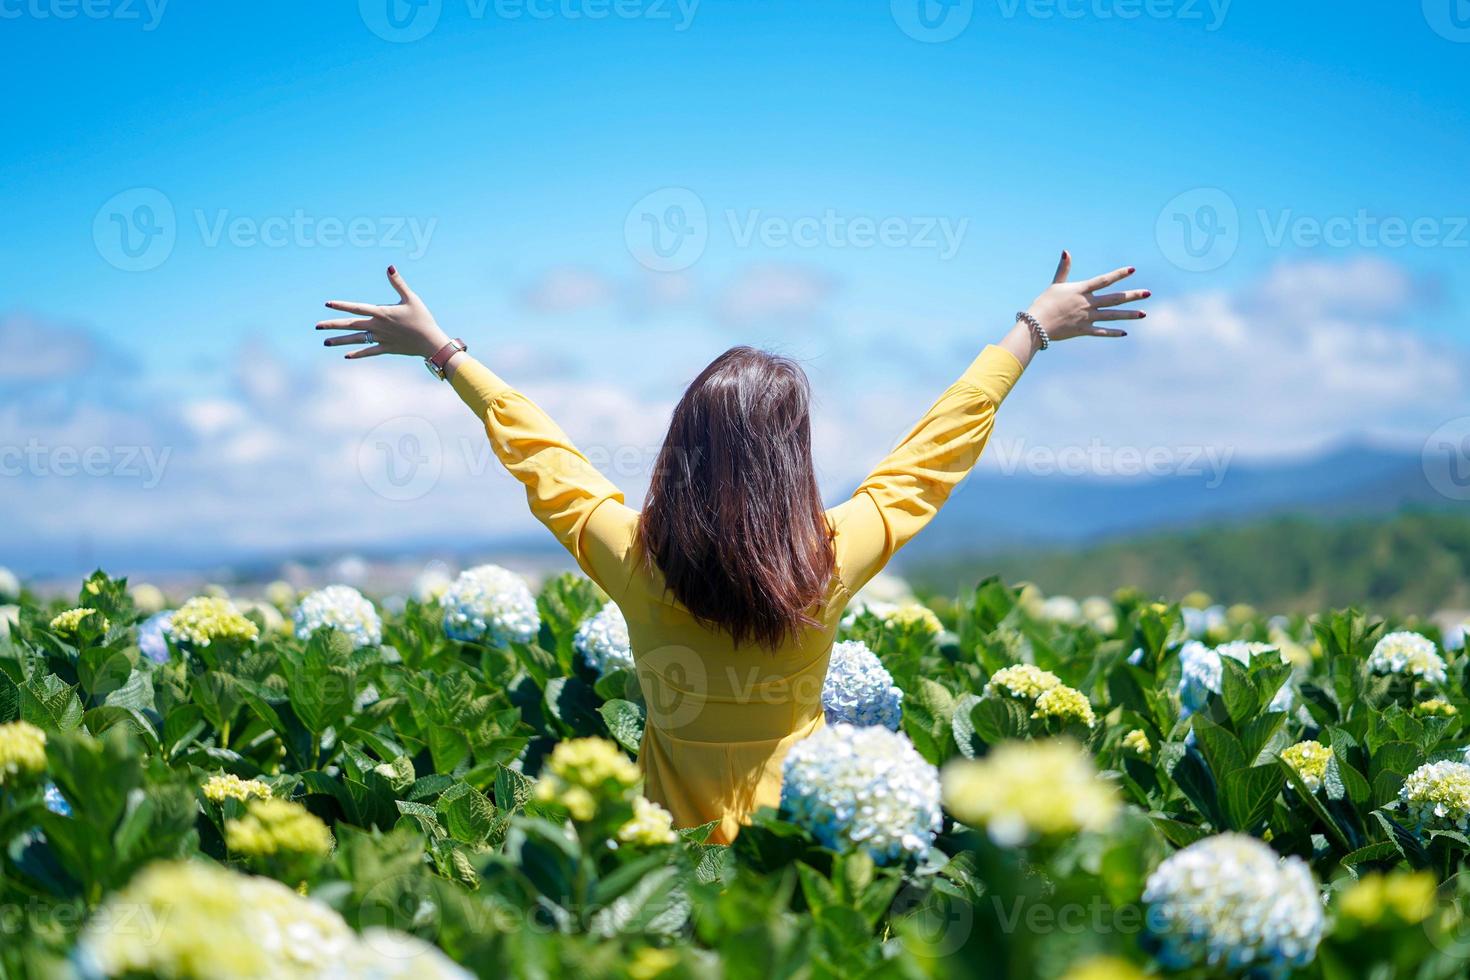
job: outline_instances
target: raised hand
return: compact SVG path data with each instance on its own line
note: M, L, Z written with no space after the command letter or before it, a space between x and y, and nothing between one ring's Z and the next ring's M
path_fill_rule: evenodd
M1064 249L1051 286L1033 301L1028 312L1042 324L1053 342L1080 336L1117 337L1127 336L1126 330L1097 326L1098 322L1140 319L1147 316L1142 310L1116 308L1126 304L1141 301L1151 296L1151 290L1140 289L1099 294L1096 292L1131 276L1135 271L1134 267L1126 267L1082 281L1070 282L1071 256Z
M387 268L387 278L401 300L398 304L385 306L336 300L325 302L328 308L357 315L366 319L346 318L320 321L315 328L319 330L343 330L352 332L325 340L324 346L367 345L346 355L347 359L377 356L381 354L397 354L429 358L451 340L438 325L429 309L409 287L393 265Z

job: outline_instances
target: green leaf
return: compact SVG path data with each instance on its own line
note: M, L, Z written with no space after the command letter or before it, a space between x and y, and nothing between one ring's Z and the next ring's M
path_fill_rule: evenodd
M640 749L644 725L643 711L638 705L626 700L616 699L605 702L598 710L606 725L609 733L621 746L636 756Z
M1235 770L1225 776L1222 783L1225 813L1231 829L1249 833L1254 831L1265 818L1283 783L1285 777L1276 763Z
M1241 725L1258 713L1262 706L1260 695L1250 676L1247 668L1231 657L1222 655L1220 659L1222 667L1222 699L1230 719L1235 725Z
M1235 736L1210 720L1202 713L1196 713L1190 719L1201 750L1217 781L1222 780L1230 774L1247 766L1247 755L1240 742Z
M440 796L436 806L437 811L444 817L446 827L453 838L466 844L479 844L487 839L495 823L496 809L489 799L473 787L463 782L456 784Z

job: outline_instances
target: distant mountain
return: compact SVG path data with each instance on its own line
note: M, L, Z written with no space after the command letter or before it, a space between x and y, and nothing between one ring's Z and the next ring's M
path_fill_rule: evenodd
M1073 547L1154 531L1183 530L1207 524L1234 523L1285 514L1300 514L1331 519L1392 513L1407 507L1439 508L1451 505L1426 482L1418 454L1353 445L1304 461L1281 464L1230 464L1216 486L1211 475L1176 476L1137 480L979 473L959 488L931 527L900 554L905 563L967 553L992 553L1027 546Z

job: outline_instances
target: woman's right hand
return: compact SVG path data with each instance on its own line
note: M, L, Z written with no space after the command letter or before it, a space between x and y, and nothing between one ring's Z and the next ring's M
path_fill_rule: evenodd
M1064 249L1052 285L1033 301L1027 312L1037 319L1053 342L1080 336L1121 337L1128 335L1125 330L1096 326L1098 322L1140 319L1146 315L1143 311L1116 308L1151 297L1151 291L1142 289L1096 294L1098 290L1108 287L1132 275L1137 270L1130 266L1083 281L1067 282L1071 267L1071 256Z

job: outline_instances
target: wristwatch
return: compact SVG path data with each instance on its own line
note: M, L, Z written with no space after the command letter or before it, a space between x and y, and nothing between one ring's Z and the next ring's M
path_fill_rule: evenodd
M446 368L449 361L455 354L467 350L467 345L461 340L457 338L451 340L430 357L425 359L425 364L430 373L441 380L446 380Z

